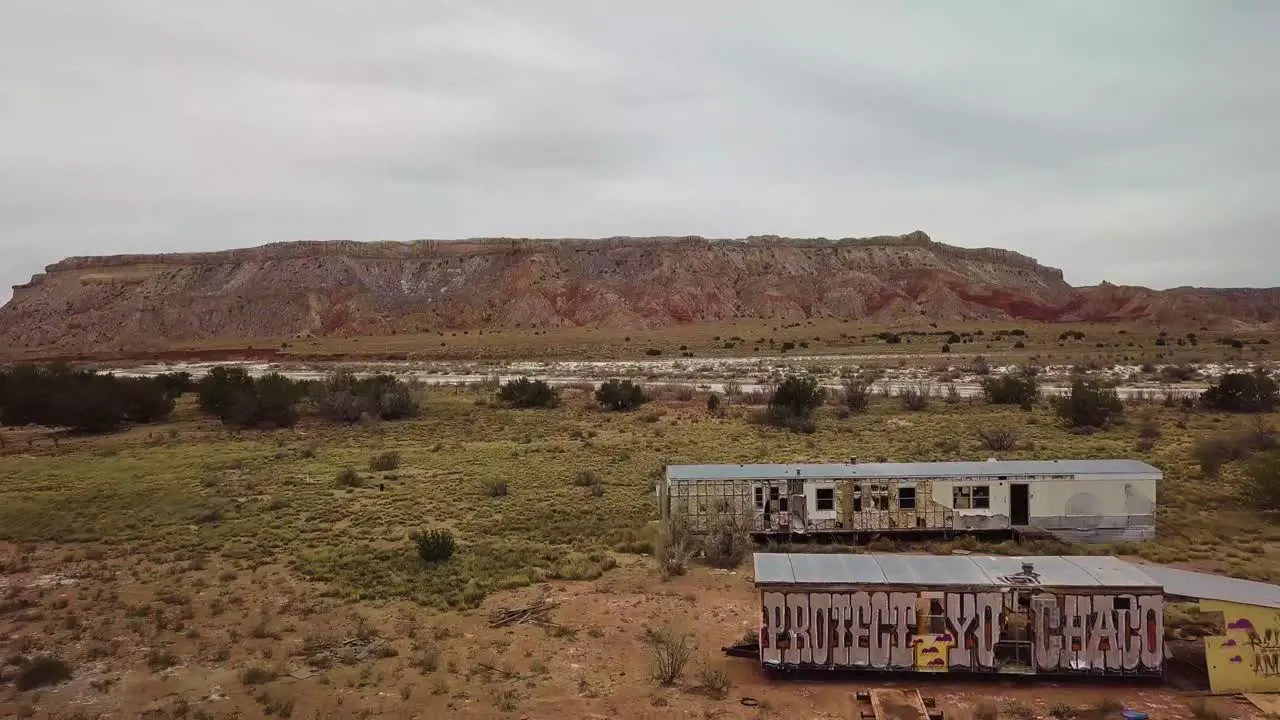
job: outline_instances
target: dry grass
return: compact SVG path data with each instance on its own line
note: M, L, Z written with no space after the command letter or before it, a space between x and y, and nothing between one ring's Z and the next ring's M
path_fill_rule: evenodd
M1280 344L1253 345L1267 333L1207 332L1192 326L1181 330L1167 329L1176 339L1159 347L1159 329L1150 323L1118 324L1047 324L1028 322L930 324L926 319L893 327L831 319L818 319L794 323L760 320L672 325L650 329L566 328L539 330L516 328L400 334L374 337L327 337L310 339L238 340L181 344L169 349L199 351L252 349L278 351L282 359L340 355L402 359L491 360L545 358L652 360L656 358L681 358L683 345L695 357L871 354L907 357L926 355L971 365L976 355L994 363L1038 357L1047 362L1109 363L1128 358L1127 362L1178 365L1194 362L1280 357ZM946 336L903 335L901 343L887 344L875 335L885 331L935 333L941 329L974 334L973 342L953 344L949 354L941 353ZM1249 344L1240 351L1215 342L1228 334ZM1025 329L1026 337L996 336L1000 329ZM1083 333L1083 339L1060 338L1065 328ZM1184 341L1187 331L1198 334L1197 346ZM645 355L648 349L662 350L662 356ZM35 351L20 351L25 355L0 356L18 359ZM786 342L796 346L783 352Z
M1216 477L1204 478L1192 452L1199 438L1254 428L1254 419L1149 406L1133 421L1090 435L1072 435L1043 404L1030 412L978 403L933 403L925 412L904 412L896 398L872 398L867 412L838 418L834 407L819 409L812 436L753 426L745 406L733 404L724 419L709 418L702 404L672 400L633 414L602 412L585 394L569 395L556 411L505 410L474 402L483 395L441 389L426 395L426 413L415 421L335 426L308 420L292 430L232 433L198 415L185 397L172 424L102 437L8 443L0 451L0 572L33 577L55 573L71 574L77 584L26 592L0 591L0 630L17 652L32 657L58 651L81 682L103 694L173 682L171 675L220 668L246 716L310 712L308 696L281 679L297 664L326 669L307 690L333 682L332 692L383 687L394 700L410 683L412 697L448 714L453 693L476 690L462 674L480 659L421 623L424 612L435 625L464 615L440 610L474 608L491 592L537 584L558 590L569 579L599 579L602 588L637 568L647 568L634 597L677 597L707 575L699 569L677 578L695 544L675 531L661 543L672 579L659 585L650 560L636 557L659 535L652 481L664 463L844 460L853 445L862 457L898 460L982 459L990 455L974 428L1014 427L1020 442L1007 458L1133 457L1135 444L1155 423L1162 429L1158 444L1137 456L1163 467L1156 542L1115 546L994 546L985 549L1009 553L1114 552L1262 580L1280 581L1280 529L1242 500L1243 466L1228 461ZM452 558L423 564L408 535L418 528L449 530L458 541ZM359 656L340 640L393 637L395 647ZM1170 611L1168 622L1183 637L1204 633L1199 619ZM394 474L364 472L373 456L388 451L400 456ZM528 679L501 702L527 708L539 692ZM356 616L371 609L388 615L404 609L404 619L374 627ZM362 485L337 487L334 476L344 468L360 468ZM970 539L922 546L937 551L984 548ZM103 666L133 666L132 676L90 674ZM551 655L520 659L519 675L536 659L563 673ZM509 496L488 497L488 482L508 482ZM646 655L639 651L634 682L644 682ZM571 641L538 631L540 645ZM702 676L688 680L712 693L715 683ZM591 495L592 479L608 483L604 495ZM636 567L605 576L618 562ZM592 469L592 476L575 482L579 469ZM576 642L592 642L586 626ZM589 692L606 695L594 678Z
M1239 463L1228 463L1216 479L1204 479L1191 453L1197 438L1253 427L1253 418L1180 412L1156 406L1146 409L1146 420L1086 436L1068 433L1043 405L1029 413L1011 407L934 403L926 412L906 413L891 399L875 398L867 412L837 420L833 408L819 410L815 434L801 435L753 426L738 405L725 420L709 419L703 407L655 406L656 419L598 411L587 398L569 399L561 409L537 412L480 407L466 394L446 390L427 395L427 411L420 420L340 427L307 420L295 429L232 434L196 414L186 398L170 426L177 438L156 443L154 429L16 448L11 442L0 475L0 541L89 543L158 559L175 551L225 555L245 567L280 561L352 599L401 597L443 606L469 606L486 592L573 574L597 574L612 549L636 550L647 546L656 509L649 481L653 468L676 462L781 462L844 459L855 444L863 456L895 460L984 459L989 452L973 427L1015 428L1021 442L1005 458L1131 457L1140 432L1155 421L1164 429L1160 444L1139 456L1164 468L1157 542L1114 548L1157 561L1196 561L1208 568L1256 579L1280 578L1280 532L1260 514L1242 506ZM407 534L427 522L452 529L460 540L456 558L429 573L417 572ZM367 465L372 454L395 452L401 461L393 477L336 488L334 478L341 469ZM581 491L569 468L609 468L609 492L594 497ZM510 496L490 500L491 487L506 482ZM322 453L280 452L320 446ZM1222 539L1221 527L1238 529Z
M689 634L676 631L669 627L655 632L651 632L648 638L652 653L652 679L661 686L672 686L681 679L695 648L693 637ZM715 678L711 678L720 687L727 690L727 674L722 684Z

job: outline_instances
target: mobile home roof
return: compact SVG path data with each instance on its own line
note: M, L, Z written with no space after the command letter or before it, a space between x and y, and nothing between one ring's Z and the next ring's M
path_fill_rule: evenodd
M756 586L827 585L995 586L1010 586L1003 578L1020 573L1023 563L1031 563L1042 587L1057 587L1160 588L1165 596L1217 601L1280 609L1280 586L1150 564L1133 563L1109 556L947 556L888 554L852 554L756 553L753 559Z
M1110 475L1128 477L1141 475L1160 480L1162 474L1158 468L1141 461L1125 459L1103 459L1099 460L1075 460L955 462L784 464L725 464L669 465L666 470L667 481L732 480L779 480L783 479L898 478L993 477L1064 475Z
M1138 566L1110 556L945 556L890 554L811 554L755 553L754 558L755 583L759 585L845 584L934 586L949 585L984 586L1008 586L1016 583L1005 579L1020 573L1024 564L1031 564L1040 586L1075 587L1125 587L1156 588L1162 586Z

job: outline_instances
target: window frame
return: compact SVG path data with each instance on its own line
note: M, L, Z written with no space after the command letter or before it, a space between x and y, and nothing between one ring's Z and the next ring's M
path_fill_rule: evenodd
M777 512L789 512L789 497L780 490L779 486L770 486L770 500L774 502Z
M990 510L991 506L991 498L990 485L973 485L973 491L972 498L974 509Z
M834 488L819 487L815 489L815 511L835 511L835 497ZM822 496L826 493L826 497Z
M953 509L960 510L989 510L991 506L991 499L990 484L972 484L960 485L953 485Z
M918 498L915 486L902 486L898 488L897 499L898 510L906 510L913 511L917 509L917 502ZM910 495L909 501L911 506L904 505L904 500L903 493L909 491Z

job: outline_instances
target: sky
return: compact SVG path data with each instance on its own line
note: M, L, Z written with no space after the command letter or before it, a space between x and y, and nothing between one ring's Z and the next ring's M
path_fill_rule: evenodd
M855 237L924 231L941 243L1017 250L1063 270L1071 284L1277 286L1280 278L1280 3L1273 0L830 0L507 0L220 0L214 4L165 0L4 0L0 37L0 283L6 288L66 256L226 249L290 240L653 235Z

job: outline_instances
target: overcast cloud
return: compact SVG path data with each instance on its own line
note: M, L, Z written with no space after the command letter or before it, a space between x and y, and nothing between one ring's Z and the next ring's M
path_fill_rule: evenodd
M67 255L224 249L295 239L396 239L507 236L705 235L863 236L924 230L942 243L1015 249L1063 269L1072 284L1280 286L1280 3L1273 0L918 1L722 0L352 1L0 0L0 281L12 285Z

